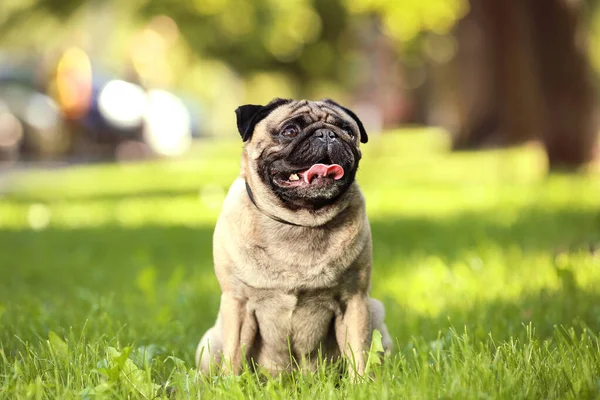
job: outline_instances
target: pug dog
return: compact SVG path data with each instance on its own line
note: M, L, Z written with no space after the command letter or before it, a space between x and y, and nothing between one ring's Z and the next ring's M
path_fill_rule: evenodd
M216 323L202 337L196 351L196 364L203 373L213 370L211 365L219 366L229 373L239 373L245 360L274 374L296 368L315 369L319 360L349 359L352 364L351 375L363 375L373 330L377 329L383 336L382 344L386 353L390 351L392 342L384 321L384 308L381 302L370 297L372 261L372 239L363 196L355 179L361 156L359 145L368 141L367 131L355 113L329 99L319 101L275 99L266 105L243 105L236 109L237 127L244 143L240 174L229 189L214 231L213 244L214 269L222 291Z

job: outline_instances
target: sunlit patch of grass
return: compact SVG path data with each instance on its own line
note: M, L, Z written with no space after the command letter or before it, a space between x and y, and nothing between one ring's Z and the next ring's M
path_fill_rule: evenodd
M296 374L267 379L247 370L239 377L198 377L193 369L194 349L201 335L215 320L220 291L212 268L212 230L227 188L239 171L240 142L200 142L185 159L116 165L98 165L20 174L8 179L9 189L0 202L0 397L95 398L400 398L599 398L600 390L600 175L546 176L544 154L536 147L449 154L447 136L436 130L375 134L366 146L358 179L366 197L374 244L373 294L386 304L388 326L396 342L396 352L380 366L373 365L373 378L355 385L326 366L311 375Z

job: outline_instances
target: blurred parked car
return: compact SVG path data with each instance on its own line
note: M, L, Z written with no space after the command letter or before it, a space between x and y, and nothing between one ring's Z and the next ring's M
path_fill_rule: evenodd
M99 65L95 65L81 49L69 49L63 54L54 71L43 71L39 59L27 58L20 61L0 59L0 160L76 160L85 161L115 159L125 159L154 156L178 156L187 150L192 140L203 135L203 129L200 104L188 98L184 103L181 97L164 89L143 87L132 79L123 78L105 70Z
M64 140L64 127L58 106L54 100L41 89L38 77L38 73L31 60L9 63L4 62L0 63L0 160L28 159L49 156L65 151L60 145Z

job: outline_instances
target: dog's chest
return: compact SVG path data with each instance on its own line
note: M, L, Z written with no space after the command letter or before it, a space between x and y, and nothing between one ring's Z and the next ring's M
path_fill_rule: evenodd
M287 234L275 232L268 237L264 237L253 242L247 242L244 248L246 260L251 261L245 263L244 270L237 271L245 283L257 288L291 290L298 289L314 289L333 288L339 285L340 277L350 266L358 255L360 247L356 245L357 237L346 232L314 233Z
M325 342L333 331L332 325L334 317L340 311L340 304L333 292L325 291L299 291L287 292L276 290L260 290L250 295L247 305L249 311L253 312L257 321L262 343L274 353L289 355L290 345L292 351L298 355L308 355Z

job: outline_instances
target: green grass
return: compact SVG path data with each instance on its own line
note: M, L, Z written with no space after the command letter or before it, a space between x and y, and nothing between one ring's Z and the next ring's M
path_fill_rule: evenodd
M183 160L123 165L94 166L21 174L7 182L13 191L0 199L0 398L341 398L510 398L600 398L600 249L600 180L598 175L545 177L543 155L535 148L453 154L447 152L443 133L416 131L375 137L366 145L358 180L366 195L374 242L373 294L386 304L388 326L396 343L396 353L381 366L374 366L374 378L355 384L325 368L312 375L295 374L269 379L246 372L235 378L200 378L194 373L193 357L197 341L215 319L220 294L212 268L211 240L213 227L226 189L238 172L241 143L201 143Z

